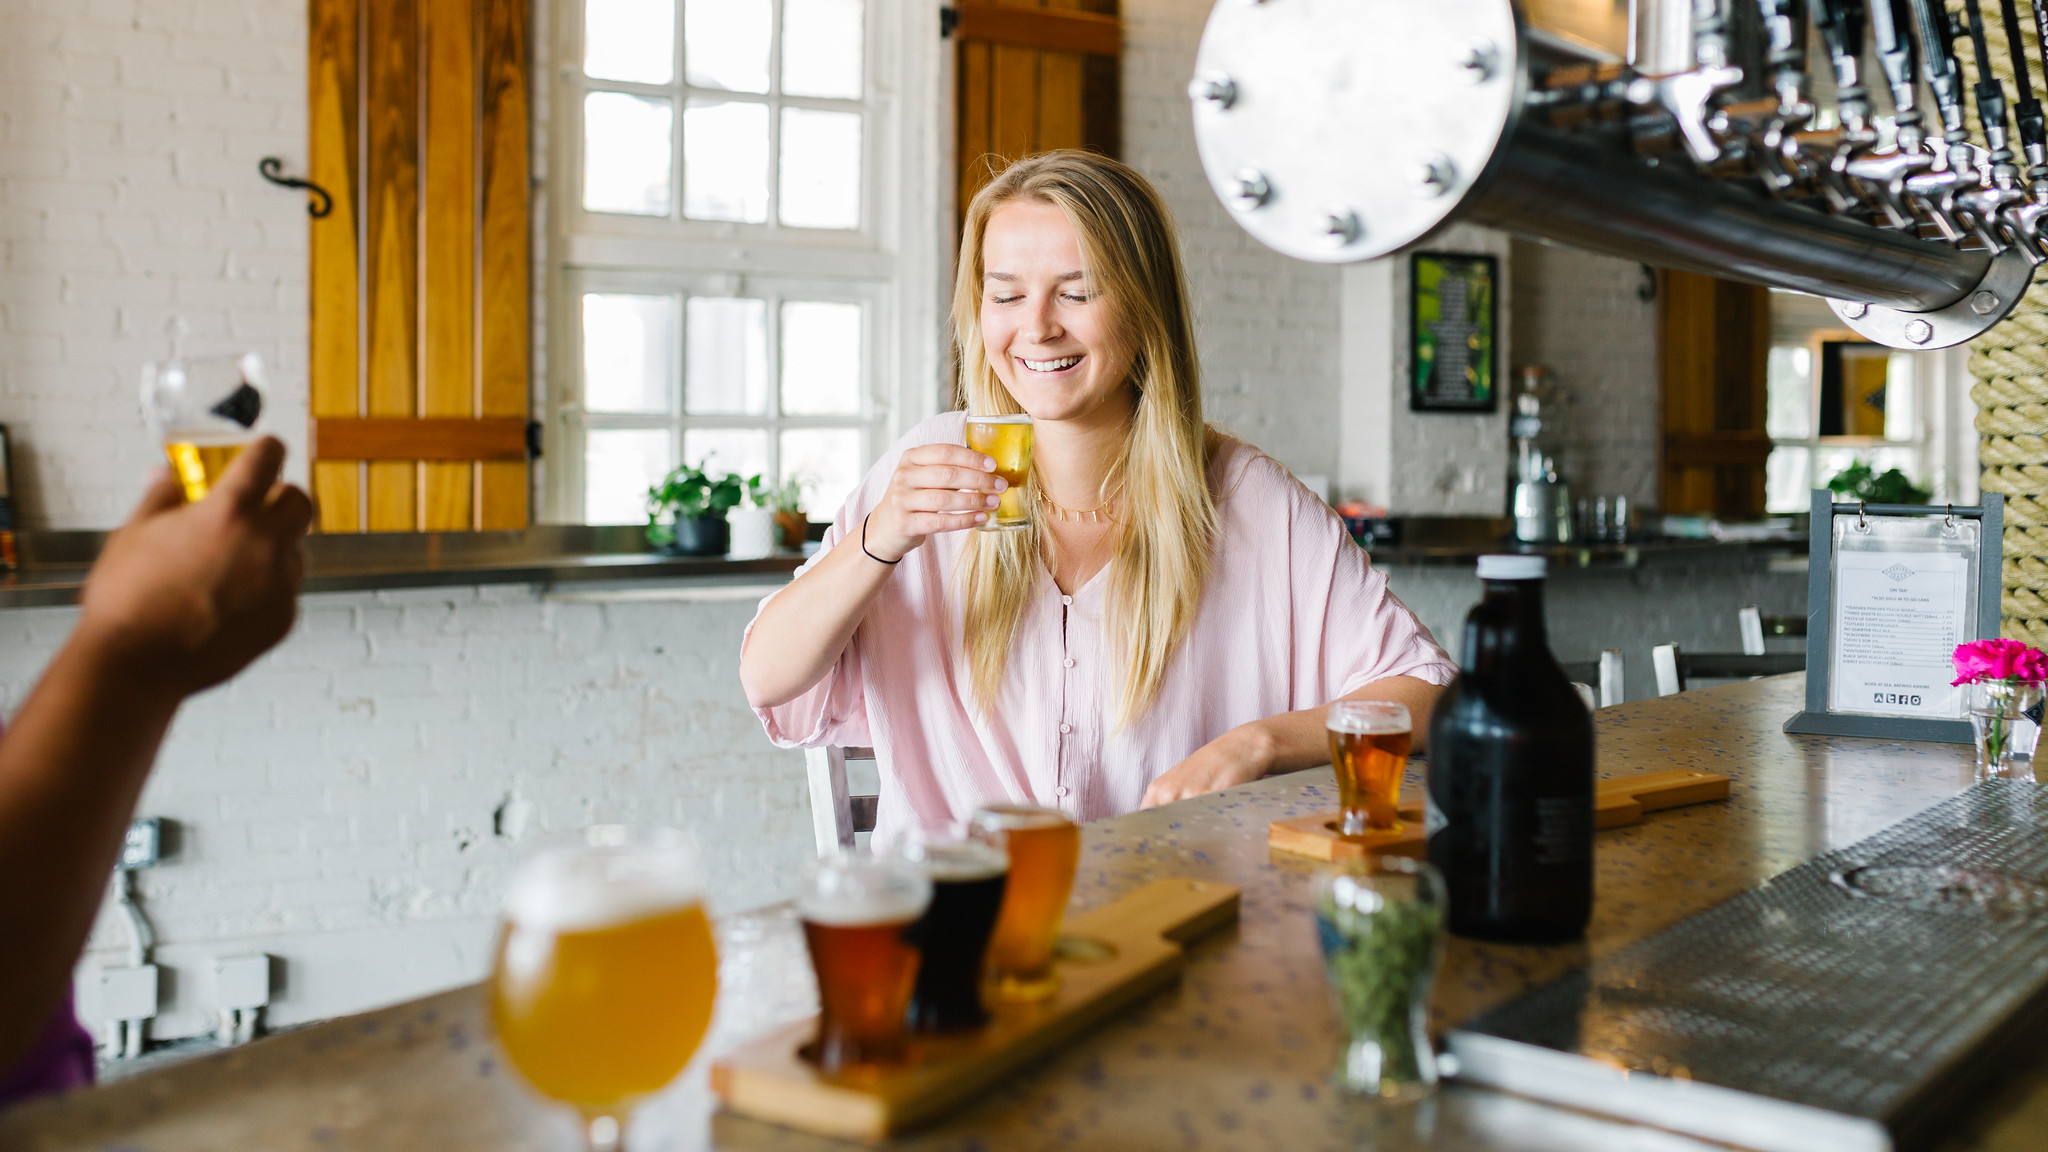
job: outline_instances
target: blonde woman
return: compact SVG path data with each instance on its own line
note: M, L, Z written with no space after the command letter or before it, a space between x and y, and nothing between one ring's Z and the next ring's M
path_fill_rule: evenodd
M971 412L1028 413L1035 423L1032 529L978 532L1004 487L990 458L964 447L964 414L947 412L915 427L878 461L838 515L819 554L762 606L743 644L740 678L770 737L781 746L872 745L883 768L878 831L943 826L992 801L1054 806L1084 821L1328 762L1323 710L1335 698L1389 699L1409 706L1419 732L1454 666L1324 505L1267 456L1204 425L1189 307L1171 218L1152 187L1130 167L1092 154L1062 150L1017 161L974 197L965 219L953 307L963 390Z

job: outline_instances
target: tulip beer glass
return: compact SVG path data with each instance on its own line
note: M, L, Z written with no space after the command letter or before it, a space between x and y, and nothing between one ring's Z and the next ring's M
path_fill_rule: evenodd
M1397 801L1411 745L1412 725L1408 710L1401 704L1379 701L1339 701L1328 706L1326 721L1341 807L1339 834L1350 838L1372 832L1397 832L1403 827L1397 813Z
M1003 530L1029 527L1033 512L1025 489L1032 458L1034 426L1029 414L969 415L966 425L966 446L995 460L995 473L1009 484L1001 495L999 505L980 527L984 530Z
M580 1110L592 1149L617 1149L624 1119L636 1101L663 1088L686 1067L706 1033L717 988L717 961L692 844L677 830L596 826L572 841L537 852L515 872L506 897L489 989L490 1008L499 1042L512 1063L539 1093Z
M259 436L259 422L265 407L262 359L252 352L232 356L169 360L145 365L142 377L142 402L153 434L157 436L189 503L202 499L244 447Z
M1010 861L1009 879L989 950L987 968L995 997L1009 1002L1045 999L1057 991L1058 981L1052 965L1059 930L1078 866L1080 831L1076 825L1058 810L1020 805L985 807L976 813L970 825L974 836L1006 850Z
M932 901L933 884L920 869L902 859L844 854L817 861L807 876L798 898L798 909L820 994L819 1034L811 1056L828 1073L893 1064L903 1060L906 1013L922 959L911 930Z

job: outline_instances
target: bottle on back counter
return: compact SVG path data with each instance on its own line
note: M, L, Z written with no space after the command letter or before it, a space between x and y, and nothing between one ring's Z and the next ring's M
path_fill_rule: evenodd
M1542 597L1545 560L1540 556L1492 555L1477 562L1485 594L1467 617L1460 673L1436 705L1430 725L1427 830L1428 858L1446 877L1450 928L1456 934L1499 941L1554 942L1579 938L1587 925L1592 906L1593 740L1591 716L1547 646Z

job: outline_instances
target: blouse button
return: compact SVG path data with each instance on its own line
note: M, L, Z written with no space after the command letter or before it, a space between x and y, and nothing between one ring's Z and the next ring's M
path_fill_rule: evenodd
M1066 798L1070 793L1070 789L1063 785L1055 788L1055 795L1060 798Z
M1063 734L1071 733L1072 730L1071 725L1063 723L1059 727L1059 731Z
M1064 605L1070 605L1073 603L1073 599L1071 595L1063 595L1060 602Z
M1076 662L1072 658L1068 658L1063 661L1064 668L1073 668Z

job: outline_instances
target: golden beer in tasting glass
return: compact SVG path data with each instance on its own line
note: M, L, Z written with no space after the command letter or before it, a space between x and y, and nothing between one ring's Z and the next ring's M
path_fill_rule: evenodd
M1032 511L1026 493L1026 484L1031 464L1034 433L1032 418L1024 414L986 416L969 415L966 425L966 446L995 460L995 473L1010 485L1000 495L1000 503L979 528L986 530L1003 530L1027 527L1031 523Z
M508 889L489 987L489 1003L497 1037L510 1062L540 1094L580 1110L592 1149L615 1149L633 1104L671 1083L695 1055L708 1027L717 990L717 960L692 846L674 829L589 828L576 842L543 850L518 868Z
M973 835L1008 851L1011 869L1001 909L988 950L987 969L992 995L999 1000L1028 1001L1049 998L1059 987L1053 959L1064 912L1070 896L1078 863L1081 830L1058 810L1032 806L989 806L977 811L970 824Z
M1403 826L1398 815L1398 796L1411 746L1413 724L1405 705L1380 701L1340 701L1330 705L1326 715L1332 762L1338 785L1341 812L1338 833L1351 838L1375 832L1399 832Z
M243 449L260 435L266 399L261 358L252 352L232 356L171 359L145 365L142 376L142 400L147 419L188 502L201 501Z

